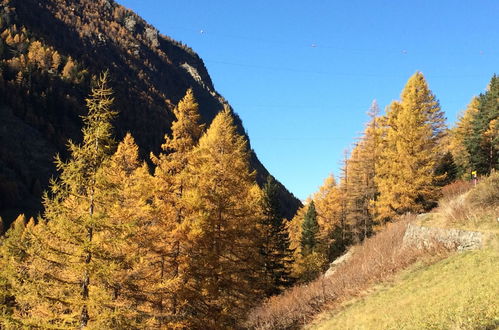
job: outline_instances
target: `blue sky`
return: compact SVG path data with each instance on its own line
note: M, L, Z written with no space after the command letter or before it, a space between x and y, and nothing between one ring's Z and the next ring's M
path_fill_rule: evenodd
M438 99L451 125L473 97L484 91L492 75L499 72L499 2L495 0L466 0L371 1L349 0L340 1L262 0L242 1L230 0L195 1L191 0L117 0L121 4L135 11L162 33L185 43L196 51L204 61L216 88L230 103L241 117L257 155L270 172L301 200L312 194L330 173L338 174L343 151L352 144L362 131L367 118L366 113L374 98L384 110L392 100L397 99L408 78L416 71L422 71Z

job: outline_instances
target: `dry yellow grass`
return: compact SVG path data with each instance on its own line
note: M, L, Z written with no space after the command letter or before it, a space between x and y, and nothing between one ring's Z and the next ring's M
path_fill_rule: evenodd
M419 218L420 224L433 227L454 228L484 232L488 233L488 239L484 250L455 254L448 258L428 267L415 267L411 270L403 273L394 284L383 286L365 298L351 301L348 305L321 315L309 328L314 329L495 329L499 328L499 225L499 173L495 173L480 182L477 186L470 190L470 185L465 183L455 183L448 188L435 211Z
M323 315L319 321L309 327L311 329L446 329L496 329L499 325L499 285L499 250L493 248L456 254L431 266L412 270L401 275L395 284L383 287L364 299L360 299L334 314Z
M350 260L338 268L332 277L319 279L307 285L295 287L276 297L271 298L251 313L245 326L252 329L288 329L302 326L327 309L326 319L314 325L322 329L390 329L451 328L462 329L486 327L497 322L497 284L494 288L491 283L499 283L498 273L499 224L499 172L487 177L475 187L468 182L459 182L447 187L437 209L419 220L424 225L438 227L485 231L489 233L488 250L457 254L432 266L427 265L449 255L440 246L430 251L423 251L402 246L402 241L407 221L414 221L414 216L390 225L376 236L365 241L356 251ZM408 267L413 267L412 271L405 274L393 288L386 285ZM343 310L344 304L366 295L366 300L360 300ZM382 286L379 291L374 288ZM400 318L395 317L400 312Z
M438 208L426 216L422 218L421 224L427 226L483 231L497 234L499 231L499 171L480 181L477 186L468 191L469 186L462 183L451 187L444 191L444 197L440 200Z

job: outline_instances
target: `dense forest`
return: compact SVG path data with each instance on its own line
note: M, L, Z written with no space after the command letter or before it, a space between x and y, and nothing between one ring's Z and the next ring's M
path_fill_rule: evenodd
M499 78L494 74L485 93L472 98L468 107L459 117L454 127L450 129L446 127L444 114L435 95L431 91L422 73L417 72L408 81L401 94L399 101L392 102L386 109L386 114L382 115L375 100L368 112L369 120L362 135L355 143L351 152L345 152L342 169L338 183L332 174L290 222L289 229L296 260L295 271L298 277L310 280L326 269L330 262L343 253L348 246L361 241L384 228L384 224L406 213L417 214L427 212L436 206L443 189L456 181L472 179L489 174L499 168Z
M129 133L116 146L111 121L117 114L107 72L97 78L86 101L88 112L83 118L83 143L69 143L69 160L55 159L60 176L51 182L50 190L44 194L44 215L36 219L19 216L1 240L0 276L2 323L7 328L29 327L154 328L236 328L248 311L265 297L278 294L295 283L311 281L351 244L364 240L401 214L426 212L434 207L442 188L459 178L468 179L472 170L486 175L498 168L496 123L499 108L497 95L499 88L497 77L493 77L487 91L474 99L453 130L445 129L443 112L420 72L410 78L399 100L389 106L386 115L379 116L376 103L369 112L370 118L363 136L345 161L340 183L330 176L321 188L289 223L283 218L274 180L270 176L261 190L256 183L255 174L249 167L249 150L246 138L237 133L232 111L227 107L219 113L208 127L201 123L197 101L191 89L174 109L175 120L159 154L151 154L154 172L140 159L134 138Z
M80 145L70 142L68 161L57 158L56 165L60 172L59 179L52 181L49 192L44 195L44 215L40 218L27 220L21 214L2 240L1 294L2 322L6 327L45 327L140 328L147 327L170 328L213 328L234 326L248 308L256 303L264 293L276 293L293 283L288 270L292 257L279 203L276 182L270 177L262 190L256 184L254 171L250 170L247 140L238 134L231 110L226 108L218 114L208 128L201 124L197 103L190 89L174 110L176 118L159 155L150 155L156 168L151 176L147 163L139 161L138 147L129 133L116 147L112 134L111 119L118 114L113 109L112 91L108 86L108 76L105 72L95 84L87 101L88 114L84 116L83 141Z
M345 156L339 178L331 175L297 212L299 203L258 162L236 113L214 90L202 63L190 49L161 35L134 14L111 1L59 1L3 0L0 9L0 109L9 126L31 134L24 141L41 141L23 155L1 145L0 202L2 207L17 206L19 217L12 223L0 223L0 327L8 329L37 328L155 329L224 329L241 328L251 308L299 283L307 283L316 278L351 245L364 241L406 213L421 214L434 208L443 190L461 180L477 180L499 169L499 77L493 76L485 92L473 98L452 129L447 128L445 115L422 73L416 71L403 89L399 100L391 103L383 115L374 101L363 133ZM65 44L66 39L59 40L36 23L56 17L58 25L75 34L82 44ZM22 207L30 209L32 205L13 203L27 196L41 196L43 207L38 216L25 216ZM23 161L45 161L56 153L54 167L58 175L48 182L52 168L30 164L17 165ZM101 57L79 54L85 45L94 51L112 49ZM169 65L173 76L179 77L178 87L170 74L152 74ZM102 19L90 19L100 8L107 9ZM11 132L3 137L12 141L24 139ZM167 100L169 88L182 96ZM44 148L46 154L31 156L35 149ZM28 10L34 6L43 14L38 17ZM182 62L189 53L193 62ZM123 77L122 67L132 68ZM148 109L138 112L141 104L146 104Z

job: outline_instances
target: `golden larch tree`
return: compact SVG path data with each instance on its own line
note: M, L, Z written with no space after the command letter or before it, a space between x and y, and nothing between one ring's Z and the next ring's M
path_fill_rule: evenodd
M345 194L346 204L346 221L348 225L349 235L354 242L358 242L363 240L373 232L375 224L376 211L375 204L378 194L377 186L374 179L377 172L376 165L380 157L381 149L380 129L378 116L379 110L376 101L374 101L368 113L370 119L361 137L354 147L346 164L349 176L347 181L342 181L342 183L348 184L348 189L343 189L349 194Z
M313 197L315 202L318 216L318 221L320 230L319 235L319 239L324 248L324 253L329 261L338 255L338 250L342 251L342 247L338 248L339 242L338 234L340 231L342 196L340 188L337 184L333 175L332 174L324 180L322 185Z
M150 292L152 276L150 272L151 259L150 246L155 237L150 230L154 221L154 215L152 203L153 194L152 185L152 177L149 173L148 166L140 161L138 147L129 132L119 144L115 153L105 161L97 174L96 200L99 202L103 219L98 228L95 235L95 244L99 246L98 253L109 262L96 276L97 285L107 288L109 294L102 297L102 303L110 307L102 310L98 317L92 324L94 327L132 329L141 327L149 321L154 319Z
M465 143L465 139L473 134L473 129L472 122L475 115L478 111L479 99L475 96L469 104L464 112L460 115L456 124L450 131L448 147L453 156L453 157L458 169L458 177L469 177L471 175L472 167L470 160L470 155Z
M28 252L31 241L30 231L34 225L34 221L31 217L28 224L24 215L20 215L11 225L4 236L0 236L0 329L16 328L15 315L18 304L16 301L16 296L22 294L21 285L25 278L24 271L29 264L30 258Z
M190 290L189 305L191 312L191 326L195 328L214 329L235 327L236 321L241 319L249 307L253 305L261 293L258 275L261 264L258 244L260 239L257 224L262 215L260 211L260 200L261 192L255 182L254 174L249 167L249 153L247 141L243 136L238 135L231 110L225 107L215 118L195 149L188 167L189 181L185 196L186 213L189 229L187 252L190 258L188 273L189 279L185 286Z
M184 273L190 257L185 253L184 245L186 240L186 225L184 221L186 210L184 199L187 177L185 170L193 150L202 134L205 127L200 122L199 106L194 96L192 89L188 89L184 97L174 109L175 120L172 125L172 136L165 136L165 142L162 146L163 152L157 157L151 154L151 159L156 166L154 177L154 204L156 216L152 229L156 231L156 238L152 247L157 259L156 266L157 276L155 294L155 302L158 324L170 327L185 326L186 316L184 290L186 278Z
M408 81L401 95L401 100L392 103L389 108L383 134L383 144L375 181L378 187L380 195L376 203L380 219L385 220L407 212L423 212L434 206L435 202L438 197L438 188L435 183L439 180L434 173L436 161L441 156L438 144L445 130L444 115L436 98L430 90L422 73L416 72Z
M83 140L81 144L69 143L70 158L65 162L57 158L56 164L60 174L59 179L51 182L51 192L44 197L45 213L33 232L32 244L29 251L31 262L25 272L27 279L24 283L24 295L17 295L16 299L19 304L17 320L26 326L55 327L88 327L111 307L104 303L113 294L111 289L99 284L98 279L109 267L113 267L96 239L105 225L104 209L97 197L98 183L98 173L102 165L114 150L113 144L111 120L116 114L111 108L113 102L112 91L108 86L108 76L105 72L97 81L87 101L88 114L83 117Z

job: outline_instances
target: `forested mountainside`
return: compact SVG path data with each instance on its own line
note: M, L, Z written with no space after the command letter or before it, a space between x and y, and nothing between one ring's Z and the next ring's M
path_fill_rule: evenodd
M114 123L116 136L120 141L128 131L135 137L142 159L149 159L150 152L157 154L174 119L173 108L185 94L187 89L192 88L204 123L209 123L227 102L216 91L202 60L192 49L162 34L134 13L111 0L2 0L0 7L0 214L9 223L19 212L34 213L41 209L40 198L55 170L53 160L56 153L67 156L66 140L81 141L82 115L86 114L85 99L90 91L92 76L109 69L115 100L114 107L119 113ZM281 204L288 218L292 217L301 203L279 183ZM257 181L262 185L269 173L251 151L251 167L257 171ZM246 135L241 120L235 117L239 133Z
M338 318L329 316L320 329L457 328L497 328L498 311L493 288L496 279L481 282L480 290L470 291L473 301L463 297L462 292L468 292L467 282L479 273L496 274L499 204L499 77L494 74L484 92L472 98L466 110L461 114L452 128L446 128L444 112L422 73L417 71L407 82L400 95L400 99L392 102L382 116L375 101L368 114L370 118L362 134L353 146L350 154L345 153L339 180L329 175L317 192L313 194L288 225L290 248L294 253L293 276L306 285L297 285L269 299L249 313L247 327L251 329L295 329L305 325L321 310L339 311L355 296L370 292L376 286L412 264L423 265L423 261L447 256L445 250L480 246L481 243L459 243L456 228L469 230L461 235L483 235L480 231L490 233L490 246L494 252L484 250L471 257L474 261L458 259L454 268L461 271L447 273L443 262L423 278L428 284L423 291L420 284L399 289L397 295L391 294L392 301L385 300L372 303L359 302L356 307L363 306L360 311ZM421 229L428 237L406 238L406 223L416 223L426 219ZM486 266L465 280L459 276L479 258ZM385 306L394 306L401 300L404 306L396 317L379 311ZM448 229L443 236L453 237L449 242L435 234L443 227ZM429 248L433 239L445 245ZM428 304L428 296L436 297L432 304ZM411 247L407 240L418 243ZM449 297L436 292L447 292ZM430 306L431 311L420 306ZM464 315L463 310L472 311Z

